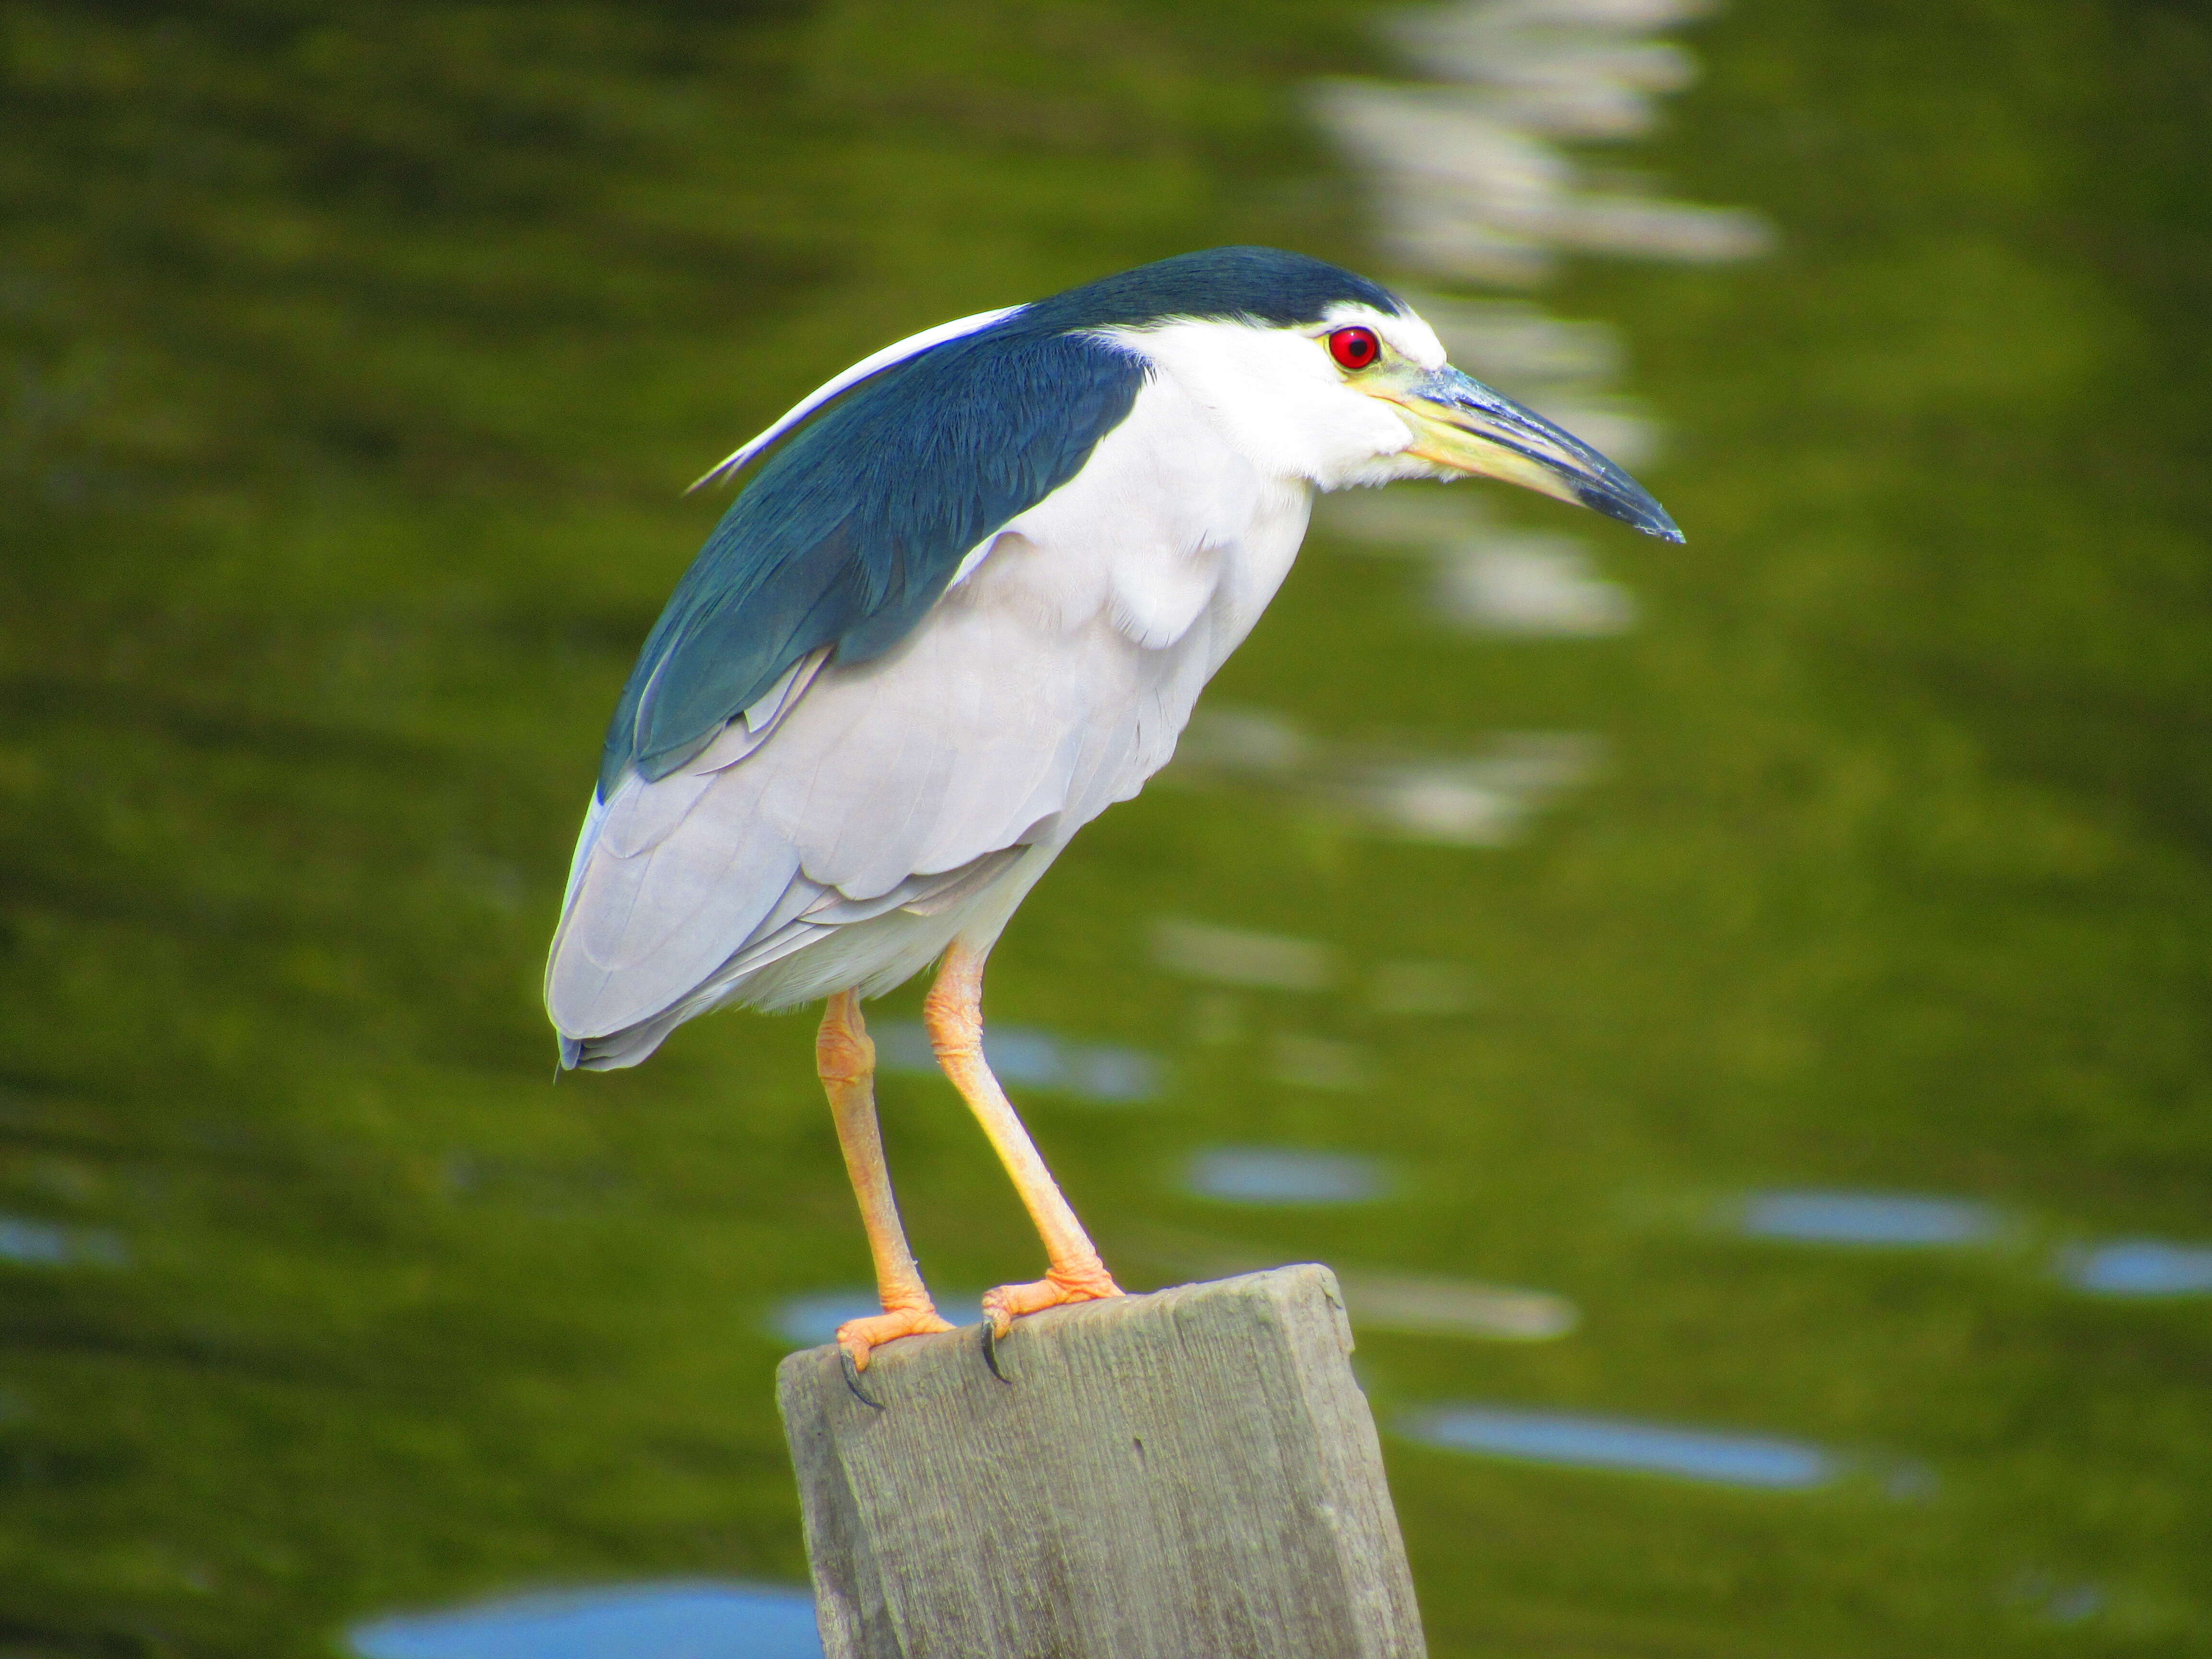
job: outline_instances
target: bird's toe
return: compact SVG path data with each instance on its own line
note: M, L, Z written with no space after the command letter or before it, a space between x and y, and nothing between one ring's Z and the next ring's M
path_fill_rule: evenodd
M1039 1281L1000 1286L986 1293L982 1300L983 1313L995 1338L1004 1338L1016 1318L1065 1304L1120 1297L1123 1292L1103 1267L1066 1272L1055 1269Z
M887 1310L884 1313L848 1321L838 1328L835 1338L852 1374L866 1370L873 1348L909 1335L945 1332L954 1328L927 1303L918 1307Z

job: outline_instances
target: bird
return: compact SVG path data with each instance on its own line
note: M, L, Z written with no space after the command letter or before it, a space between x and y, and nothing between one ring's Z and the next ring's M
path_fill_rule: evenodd
M880 1139L863 1004L936 963L923 1018L933 1053L1002 1163L1044 1246L1045 1275L985 1295L985 1356L1028 1313L1122 1294L985 1060L981 1000L986 958L1020 903L1079 829L1165 766L1206 682L1248 635L1292 568L1316 494L1412 479L1492 478L1591 509L1671 543L1682 534L1653 496L1593 447L1449 365L1436 331L1393 290L1316 258L1263 246L1195 251L914 334L839 373L707 474L702 485L760 463L672 592L617 700L572 864L544 988L564 1070L636 1066L688 1019L732 1005L772 1012L823 1000L815 1058L872 1255L882 1311L841 1325L836 1339L855 1393L875 1348L951 1326L937 1313L902 1229Z

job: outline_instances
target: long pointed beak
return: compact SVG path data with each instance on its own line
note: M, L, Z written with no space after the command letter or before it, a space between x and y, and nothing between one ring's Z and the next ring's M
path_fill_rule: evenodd
M1405 453L1453 471L1499 479L1601 513L1649 535L1678 544L1685 538L1662 506L1650 494L1603 455L1553 423L1448 366L1402 381L1378 383L1371 393L1398 406L1413 429L1416 441Z

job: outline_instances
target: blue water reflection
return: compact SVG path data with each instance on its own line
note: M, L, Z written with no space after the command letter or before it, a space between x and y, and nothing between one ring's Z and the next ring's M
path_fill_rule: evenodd
M1406 1417L1396 1426L1407 1437L1441 1449L1521 1461L1659 1474L1765 1489L1801 1489L1822 1486L1837 1479L1844 1466L1834 1455L1806 1443L1768 1437L1727 1434L1557 1412L1473 1406L1438 1407Z
M1187 1176L1188 1189L1199 1195L1230 1202L1264 1205L1347 1204L1373 1201L1386 1195L1391 1182L1380 1161L1366 1157L1264 1147L1217 1148L1198 1154L1190 1164Z
M1103 1104L1134 1104L1155 1099L1163 1092L1164 1067L1158 1056L1119 1045L1084 1043L1032 1028L998 1027L986 1030L985 1058L1002 1084L1054 1091ZM938 1075L939 1070L925 1028L920 1022L888 1022L872 1028L879 1069L890 1073Z
M2154 1297L2212 1295L2212 1247L2176 1244L2154 1239L2128 1239L2066 1253L2060 1260L2061 1273L2077 1288L2095 1294L2118 1297Z
M779 1302L770 1314L769 1327L775 1334L798 1347L811 1347L834 1341L837 1328L848 1321L879 1313L883 1308L876 1291L871 1287L855 1286L805 1294ZM980 1293L964 1292L933 1297L939 1314L956 1327L980 1323L981 1314Z
M1811 1190L1754 1192L1743 1200L1735 1224L1750 1237L1850 1246L1948 1247L1986 1242L1999 1231L1999 1217L1989 1206L1972 1201L1904 1194Z
M349 1632L349 1646L364 1659L819 1659L823 1653L811 1594L804 1589L739 1583L683 1582L519 1596L447 1612L383 1619Z
M20 1217L0 1215L0 1261L39 1267L64 1267L83 1264L114 1267L125 1264L128 1254L119 1237L104 1231L75 1229Z

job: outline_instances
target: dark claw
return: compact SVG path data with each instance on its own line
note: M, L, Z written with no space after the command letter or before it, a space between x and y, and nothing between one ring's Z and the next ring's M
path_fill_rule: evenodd
M984 1362L993 1376L1003 1384L1012 1385L1012 1380L1000 1366L993 1325L988 1315L980 1328L980 1342Z
M884 1409L883 1403L871 1395L863 1386L859 1368L852 1354L840 1344L838 1349L842 1373L846 1384L855 1397L870 1408L879 1411Z

